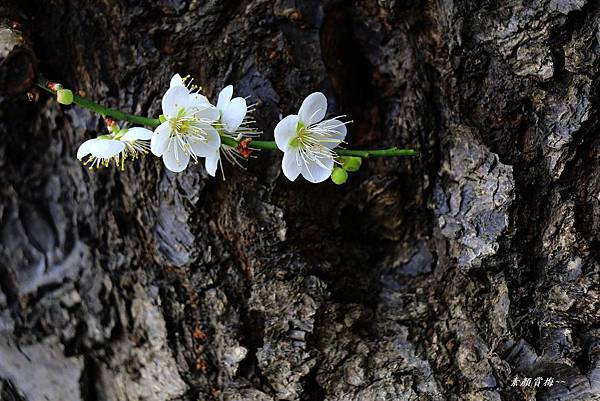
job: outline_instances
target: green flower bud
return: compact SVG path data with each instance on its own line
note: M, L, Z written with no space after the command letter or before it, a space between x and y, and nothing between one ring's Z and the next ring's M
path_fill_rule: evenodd
M58 89L56 93L58 102L64 105L69 105L73 103L74 96L73 95L72 91L68 89Z
M346 157L344 161L342 166L344 170L351 172L355 172L358 171L361 166L362 162L362 158L358 157Z
M339 167L335 167L332 172L331 177L332 180L335 184L340 185L346 182L348 178L348 173L344 169Z
M162 113L159 117L159 121L162 123L164 123L166 120L166 118Z

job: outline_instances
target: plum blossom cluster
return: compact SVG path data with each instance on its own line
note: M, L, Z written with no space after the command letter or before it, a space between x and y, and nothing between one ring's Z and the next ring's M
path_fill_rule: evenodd
M106 166L113 162L123 168L125 161L150 153L161 158L166 168L175 173L185 170L191 162L198 163L203 159L206 171L214 177L223 157L240 166L239 159L247 158L250 152L242 146L245 138L255 138L259 133L252 125L253 121L245 98L233 96L234 88L230 85L220 90L215 106L201 92L201 88L193 84L189 77L183 78L177 73L170 81L170 86L162 98L162 113L159 125L152 131L141 127L121 128L108 118L108 134L83 142L76 156L91 168ZM334 149L345 141L347 123L339 118L324 119L327 111L327 99L322 93L317 92L306 97L297 114L284 117L274 129L276 147L283 152L282 169L285 176L293 182L300 175L312 183L319 183L330 177L336 165L343 166L345 161L338 157ZM59 96L72 102L72 95L61 88ZM236 146L224 142L224 138L234 139ZM339 177L333 174L334 181L340 181Z
M221 135L235 135L243 124L248 110L245 99L240 97L233 98L233 86L226 86L219 95L217 106L212 105L206 97L200 93L201 89L177 74L171 79L170 86L162 99L162 113L159 124L153 132L144 128L120 128L110 120L107 125L110 134L101 136L83 143L78 150L78 158L92 168L109 165L111 161L122 166L125 160L150 153L162 158L167 169L174 172L180 172L187 168L191 160L197 164L201 158L205 158L205 165L209 174L214 176L220 161Z

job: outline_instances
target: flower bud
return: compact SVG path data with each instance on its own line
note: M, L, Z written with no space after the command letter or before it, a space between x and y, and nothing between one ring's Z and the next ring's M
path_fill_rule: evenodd
M56 95L57 93L57 98L58 102L64 105L69 105L73 103L73 99L74 99L72 91L68 89L58 89Z
M342 166L344 170L351 172L354 172L358 171L361 166L363 160L359 157L346 157L344 161Z
M339 167L335 167L332 172L331 174L331 178L334 183L338 185L340 185L346 182L348 178L348 173L344 169Z

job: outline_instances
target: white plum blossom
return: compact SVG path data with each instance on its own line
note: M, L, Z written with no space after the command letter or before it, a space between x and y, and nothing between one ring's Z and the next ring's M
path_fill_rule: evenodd
M196 89L184 86L181 77L177 74L171 80L171 86L162 99L162 106L164 121L157 127L151 140L151 150L153 154L162 158L166 167L173 172L181 172L186 168L191 157L194 162L198 162L198 158L212 155L214 151L219 149L221 142L219 134L211 124L215 123L219 117L219 111L209 103L205 96L191 90Z
M303 102L297 115L288 115L279 122L275 129L275 141L278 148L284 152L282 163L282 169L284 174L290 181L294 181L300 174L307 180L313 183L323 182L330 177L336 159L336 155L333 149L344 141L347 132L345 123L336 118L324 120L327 109L327 99L321 92L315 92L308 96Z
M219 113L219 120L216 125L222 130L223 134L230 136L239 140L243 135L252 132L247 130L238 134L238 131L245 121L248 111L248 107L245 99L241 97L237 97L233 98L233 85L228 85L220 91L218 98L216 107ZM231 162L240 165L239 161L235 158L242 158L234 147L222 144L220 148L216 150L206 157L205 162L205 167L207 171L211 176L215 176L218 166L221 162L221 150L226 158Z
M93 139L88 140L82 143L78 149L77 154L77 158L82 161L91 168L103 166L108 166L111 160L114 160L116 164L119 164L119 159L120 155L125 149L125 143L121 141L113 139L112 135L104 135ZM89 157L84 162L84 158L89 155Z
M149 142L153 134L150 130L139 127L135 127L130 129L124 129L109 135L103 135L93 139L88 140L81 144L77 152L77 158L82 161L91 169L103 166L107 167L112 160L117 165L124 169L124 163L127 158L135 159L148 153L150 148ZM88 156L86 160L83 159Z

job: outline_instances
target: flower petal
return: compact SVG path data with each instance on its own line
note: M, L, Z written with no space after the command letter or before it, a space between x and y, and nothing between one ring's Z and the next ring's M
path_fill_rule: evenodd
M228 103L222 113L222 119L223 127L225 131L231 133L235 133L243 121L246 115L247 111L247 107L246 100L240 97L236 97Z
M170 83L170 87L179 86L185 86L183 82L182 78L177 72L171 79Z
M309 161L302 166L302 174L304 178L312 183L318 183L322 182L326 180L330 177L333 167L334 163L332 159L326 158L321 158L319 164L315 161Z
M228 85L220 91L218 98L217 105L217 109L222 112L230 101L231 101L233 93L233 87L232 85Z
M184 170L188 166L190 157L188 153L183 150L178 141L174 140L170 142L168 149L164 153L162 157L165 165L170 171L178 173Z
M206 122L213 122L219 119L219 113L215 106L208 103L200 106L190 111L190 113L193 113L195 117Z
M77 158L80 160L91 153L91 149L94 145L95 141L96 142L100 140L95 138L93 139L87 140L82 143L79 147L77 153Z
M315 92L306 97L301 106L298 114L299 120L306 125L310 125L320 121L324 118L327 110L327 100L324 94L320 92Z
M298 122L298 115L288 115L279 122L275 128L274 132L275 140L277 146L280 150L285 151L288 149L290 141L296 136L296 129Z
M153 137L153 132L145 128L139 127L134 127L129 129L128 129L126 133L120 138L121 141L125 141L127 142L137 140L149 140Z
M153 154L160 157L164 154L168 147L169 141L171 134L171 130L169 122L164 122L156 128L153 135L151 139L151 150Z
M289 150L285 152L282 161L282 170L284 174L290 181L294 181L298 177L302 170L301 160L298 149L294 148Z
M199 93L190 93L190 105L193 107L198 107L198 108L202 107L206 107L211 104L210 103L207 98L203 95Z
M117 140L109 139L96 139L96 141L89 145L89 153L93 156L99 158L110 158L116 155L124 150L125 146L123 142Z
M181 108L187 108L189 104L190 100L188 89L182 86L173 86L166 92L162 99L162 107L163 113L167 119L177 116L178 113Z
M209 175L213 176L213 178L216 174L216 171L219 163L220 157L220 150L217 148L218 149L214 150L212 155L210 155L206 156L205 163L205 167Z
M188 137L187 142L190 146L194 154L199 157L205 157L212 156L212 154L215 149L218 150L221 144L221 140L219 135L215 128L214 128L208 124L201 124L197 126L205 133L206 140L201 140L194 137Z
M327 133L327 140L323 141L323 145L330 149L332 149L339 145L345 138L347 133L347 129L345 125L342 121L335 119L329 119L321 122L316 125L316 128L320 128Z

